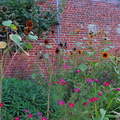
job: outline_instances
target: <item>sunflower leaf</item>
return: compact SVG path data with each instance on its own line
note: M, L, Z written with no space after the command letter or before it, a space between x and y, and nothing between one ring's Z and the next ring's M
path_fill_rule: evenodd
M0 44L0 49L2 49L6 47L7 45L7 43L3 41L1 41Z
M81 71L85 71L87 69L87 65L83 64L82 63L79 67Z
M34 35L30 35L30 33L28 36L31 41L39 39L38 38L38 37Z
M110 48L105 48L104 51L105 52L110 50Z
M11 24L10 27L14 30L16 31L17 29L17 27L13 24Z
M6 20L8 21L4 21L1 23L5 26L11 27L10 26L12 22L11 20Z

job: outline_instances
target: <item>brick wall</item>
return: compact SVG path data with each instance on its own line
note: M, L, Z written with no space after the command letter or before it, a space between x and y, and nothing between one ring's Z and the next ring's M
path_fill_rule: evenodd
M114 49L118 49L119 47L120 41L119 43L120 31L120 11L119 2L116 0L106 0L108 1L102 0L66 0L66 6L63 12L61 13L60 18L60 38L61 42L67 42L68 46L68 48L66 49L71 50L74 46L75 48L75 43L72 41L76 41L85 42L89 41L89 38L88 39L89 34L88 26L91 24L96 26L96 28L94 29L98 30L102 29L104 31L108 33L108 38L113 41L113 44L117 47ZM20 58L22 60L23 59L25 63L25 67L22 65L22 61L19 65L21 66L21 72L26 66L28 72L29 70L30 72L30 66L33 64L40 65L40 63L36 56L36 54L40 55L41 54L39 51L45 48L39 44L44 42L45 41L40 38L36 41L32 42L33 46L33 50L29 50L30 56L22 57L25 55L21 54L17 56L16 57L14 61L11 65L13 66L15 62ZM51 49L47 49L46 52L51 52L54 54L55 54L55 50L57 46L58 37L57 36L57 26L53 27L50 28L54 30L54 34L49 34L47 39L50 40L50 44L54 47ZM56 0L46 0L48 1L44 4L40 5L38 1L38 3L42 8L42 9L46 10L47 5L52 5L55 9L56 7ZM12 71L12 67L8 67L10 68L6 70L8 71L6 75L9 76L13 75L14 77L14 73L10 72ZM76 30L80 28L80 32L75 36L69 36ZM43 71L45 67L42 63L43 66L39 69ZM93 41L93 44L98 44L97 42ZM18 69L17 65L16 63L16 68L13 69ZM101 40L101 37L100 39L96 37L95 39L97 39ZM82 38L88 38L87 40L86 40Z

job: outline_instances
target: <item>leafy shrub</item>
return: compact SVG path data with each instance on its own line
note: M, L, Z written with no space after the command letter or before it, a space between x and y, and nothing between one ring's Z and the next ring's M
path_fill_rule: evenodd
M50 6L48 11L43 11L40 6L38 6L36 2L38 1L34 0L29 0L31 1L27 0L3 0L1 1L0 2L1 7L0 16L1 16L0 19L0 23L1 23L7 19L8 20L13 20L16 24L20 24L21 26L25 25L26 21L30 20L33 21L34 25L34 32L38 33L39 35L42 34L43 31L45 31L49 30L52 25L58 25L58 21L56 17L58 12L58 11L54 9L51 7Z
M35 83L31 81L27 80L18 80L14 78L10 78L8 79L4 79L3 82L3 100L5 105L3 111L2 109L3 120L7 120L10 119L12 120L15 116L19 116L25 120L26 116L24 110L29 110L30 113L34 113L32 114L37 117L37 113L40 112L41 112L45 115L46 115L47 101L47 86L45 85L38 85ZM54 111L54 108L55 106L51 104L51 106L50 111Z

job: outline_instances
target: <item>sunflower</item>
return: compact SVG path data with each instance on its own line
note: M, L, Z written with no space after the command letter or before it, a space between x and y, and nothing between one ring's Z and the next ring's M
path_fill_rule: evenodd
M29 29L33 28L34 23L30 20L26 21L26 27L30 28Z
M74 53L74 51L70 51L70 55L71 57Z
M55 51L56 55L57 54L61 51L58 49L58 46Z
M49 40L47 39L45 40L44 41L45 46L46 45L49 44Z
M59 46L62 47L63 47L63 43L60 43Z
M24 28L24 32L27 36L31 31L31 29L26 27Z
M107 52L103 52L102 55L103 58L106 59L109 57L109 53Z
M81 55L82 54L82 50L78 49L78 53Z
M73 51L77 51L76 50L75 46L74 48L72 48Z
M115 61L118 62L118 58L119 57L115 56Z
M6 6L2 6L2 7L1 11L5 13L8 9L7 8Z
M78 34L80 31L80 29L77 29L75 33Z
M91 40L89 41L90 45L92 45L92 41Z
M6 32L7 31L6 26L2 26L2 32Z
M89 39L93 39L93 35L91 35L93 34L89 35Z

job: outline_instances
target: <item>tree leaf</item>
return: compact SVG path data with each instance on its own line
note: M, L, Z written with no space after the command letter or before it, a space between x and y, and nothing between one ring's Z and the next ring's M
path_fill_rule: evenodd
M11 20L6 20L8 21L4 21L1 23L5 26L11 27L10 26L12 22Z

